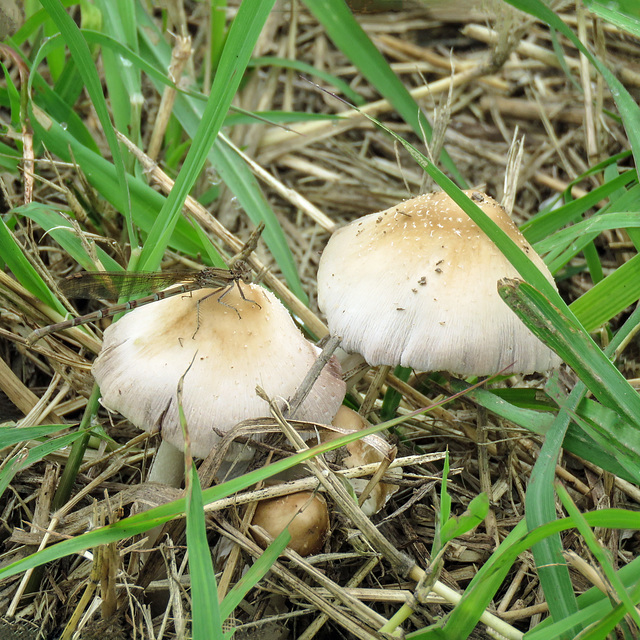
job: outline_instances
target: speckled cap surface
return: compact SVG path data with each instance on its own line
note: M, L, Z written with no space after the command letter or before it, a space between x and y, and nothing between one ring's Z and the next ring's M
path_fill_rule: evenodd
M488 237L446 193L420 195L384 211L362 217L340 229L332 236L321 258L318 274L318 302L327 319L331 333L341 337L344 349L360 353L372 365L401 365L423 371L441 370L461 375L491 375L512 365L508 372L529 373L551 369L559 364L559 358L535 337L501 299L497 291L497 282L503 278L518 278L519 274ZM550 272L505 211L495 200L478 191L465 191L467 195L495 222L500 226L553 284Z
M105 330L103 348L91 369L102 393L102 402L107 408L119 412L141 429L161 432L163 438L178 448L183 447L183 434L179 418L178 383L183 375L182 406L190 436L193 455L205 458L220 439L213 429L226 431L241 421L270 415L268 404L256 394L256 385L261 386L270 398L286 400L291 398L321 351L303 336L286 309L273 294L259 286L243 284L241 293L237 285L220 299L220 292L204 289L191 295L175 296L135 309ZM324 368L296 415L301 420L329 423L339 408L345 395L345 387L337 360L332 359Z

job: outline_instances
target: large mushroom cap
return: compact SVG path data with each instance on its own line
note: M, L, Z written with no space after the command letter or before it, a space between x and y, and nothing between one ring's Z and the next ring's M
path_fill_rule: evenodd
M424 371L443 370L462 375L490 375L511 366L509 373L528 373L550 369L560 364L557 356L534 336L502 300L497 292L497 283L501 278L518 277L518 273L492 242L445 192L419 196L389 209L359 218L336 232L331 238L321 258L318 274L318 304L326 315L331 334L340 336L345 350L358 352L372 365L401 365ZM466 191L467 195L514 240L552 283L551 273L500 205L493 199L477 191Z
M305 339L282 304L269 292L258 286L242 284L244 300L237 285L220 299L220 292L202 290L188 296L175 296L134 310L105 331L103 349L93 365L93 374L101 389L104 406L120 413L141 429L161 432L164 439L180 449L184 438L178 416L177 388L180 378L184 375L182 406L191 438L192 454L205 458L219 439L212 428L227 430L242 420L269 415L267 403L256 395L256 385L261 386L271 398L292 396L315 360L320 350ZM345 391L337 361L332 360L324 369L296 415L298 419L329 423L341 404Z

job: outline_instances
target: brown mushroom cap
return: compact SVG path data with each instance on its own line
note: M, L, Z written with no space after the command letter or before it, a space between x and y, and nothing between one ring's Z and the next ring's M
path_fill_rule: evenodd
M105 331L103 349L93 365L93 374L102 391L103 404L108 408L119 412L140 428L151 431L161 431L163 438L181 450L183 437L178 415L177 387L180 378L184 375L182 406L190 435L193 456L206 457L219 439L212 428L227 430L242 420L269 415L267 403L256 395L256 385L261 386L271 398L288 398L292 396L320 351L303 336L282 304L269 292L259 286L242 284L243 300L237 285L219 301L220 294L209 290L198 291L191 296L175 296L134 310ZM333 359L324 369L296 416L298 419L329 423L341 404L345 391L338 362Z
M259 502L251 524L263 527L274 539L287 527L291 536L291 540L287 546L301 555L306 556L318 553L322 548L329 529L329 519L326 501L322 495L306 491L296 493L281 497L264 500ZM259 541L260 546L266 547Z
M318 271L318 304L326 315L331 334L341 336L344 349L360 353L372 365L401 365L423 371L442 370L462 375L491 375L512 365L508 372L528 373L547 370L559 365L559 358L534 336L502 300L497 292L497 281L520 276L493 243L446 193L422 195L384 211L359 218L336 232L325 248ZM466 191L467 195L513 239L553 284L553 279L548 269L500 205L493 199L477 191Z

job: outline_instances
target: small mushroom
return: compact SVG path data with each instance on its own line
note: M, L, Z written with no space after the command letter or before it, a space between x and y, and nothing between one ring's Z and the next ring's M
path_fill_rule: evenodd
M321 550L329 530L329 516L326 502L323 495L307 491L303 491L281 497L264 500L258 503L251 523L263 528L275 539L286 527L291 535L291 540L287 546L302 556L306 556L316 554ZM256 536L258 542L264 549L267 545L261 537Z
M340 461L347 468L353 468L373 463L392 462L395 455L395 448L390 445L381 433L369 435L350 443L345 447L348 454ZM374 482L371 487L368 479L354 478L349 480L355 491L360 497L362 511L368 516L372 516L383 508L394 493L398 491L398 485L384 482ZM332 422L337 431L323 430L322 435L322 442L329 442L350 432L362 430L371 426L369 422L355 411L343 405L339 409ZM400 479L402 475L402 469L387 470L387 475ZM364 502L362 493L367 490Z
M359 218L333 234L323 253L318 270L318 304L326 315L331 334L340 336L345 350L360 353L370 365L401 365L423 371L442 370L461 375L489 375L509 368L508 373L529 373L548 370L559 365L559 358L534 336L502 300L497 291L497 282L503 278L517 277L518 273L488 237L445 192L419 196L384 211ZM477 191L465 191L467 195L511 237L553 284L553 279L548 269L500 205L493 199Z
M189 434L192 454L196 457L206 457L220 439L213 429L227 431L243 420L269 415L267 403L256 395L256 385L262 386L269 397L291 398L320 351L305 339L282 304L269 292L258 285L244 285L232 287L222 298L219 292L199 291L190 296L175 296L134 310L105 331L103 348L93 366L93 374L101 389L104 406L123 415L141 429L161 433L163 441L182 451L184 441L179 416L178 382L183 376L182 408ZM337 361L333 360L326 365L297 414L300 419L324 423L330 422L342 402L345 391ZM161 470L152 478L161 481L169 471ZM181 466L181 453L176 452Z

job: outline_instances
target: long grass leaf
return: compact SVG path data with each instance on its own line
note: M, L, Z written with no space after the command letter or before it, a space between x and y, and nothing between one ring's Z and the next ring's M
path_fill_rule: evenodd
M23 248L19 245L2 218L0 218L0 257L11 270L18 281L29 291L36 297L56 310L60 313L64 313L65 309L52 294L40 276L31 264L25 257Z
M219 174L223 182L227 185L239 204L251 217L254 224L265 222L265 230L263 237L270 251L281 270L291 291L300 299L306 301L306 296L298 275L295 262L277 218L265 199L254 176L244 161L218 137L209 152L208 159ZM201 102L181 93L174 104L174 115L191 138L195 138L199 124L204 117ZM169 64L171 50L161 42L156 42L154 38L155 27L142 12L138 17L142 27L140 36L144 45L142 49L143 55L150 60L155 60L160 66Z
M181 170L168 197L151 230L140 257L139 266L141 270L156 269L166 249L175 226L181 215L184 200L198 177L227 113L232 100L239 85L253 49L275 0L254 0L253 2L240 4L238 11L229 31L209 98L201 121Z
M566 518L548 523L525 534L526 526L524 521L520 522L501 543L499 547L479 569L469 584L460 602L447 618L444 637L448 640L466 639L479 620L480 615L489 604L518 556L547 537L573 528L574 524L572 519ZM585 521L591 526L618 529L640 529L640 513L619 509L604 509L584 514ZM590 597L601 604L607 612L611 610L612 606L606 595L599 593L594 589ZM631 570L625 572L624 581L625 585L636 582L640 563L637 560ZM407 635L408 640L424 640L438 636L428 634L428 630L421 630ZM576 617L585 614L574 614L569 621L562 621L568 629L576 625ZM550 636L545 624L545 635L538 636L539 640L562 636Z
M73 158L84 170L88 180L116 209L121 209L125 204L126 197L118 188L118 183L114 165L104 158L76 140L67 130L40 110L35 109L31 114L34 130L51 151L67 162L71 162ZM142 230L150 230L165 201L164 196L136 177L129 175L127 177L134 209L134 221ZM186 220L181 219L177 222L170 246L189 255L196 256L203 250L199 238Z
M245 572L234 586L228 593L220 605L221 618L225 620L228 618L250 590L265 576L292 538L289 531L286 527L273 541L267 548L261 556L255 560L249 569Z
M94 270L96 266L81 240L78 238L76 230L70 222L60 212L57 208L44 204L34 202L17 208L13 212L22 215L37 223L41 228L48 232L63 249L72 258L86 270ZM95 250L97 256L105 270L114 271L119 270L123 267L107 254L104 250L97 246ZM21 277L17 279L25 286L27 286Z
M572 412L576 409L584 393L585 384L579 383L562 405L545 439L531 474L531 479L525 497L525 510L527 527L530 531L556 519L554 484L556 465L571 419ZM558 534L552 534L532 546L538 574L549 606L549 611L554 620L562 620L572 615L578 608L570 576L563 553L562 540ZM572 634L577 635L578 629L573 629Z
M614 271L571 304L570 308L582 323L586 331L592 332L640 299L640 254L637 254Z
M77 553L88 548L120 540L146 531L184 514L185 508L185 499L180 499L129 517L116 523L59 543L0 569L0 578L10 576L71 554ZM207 505L221 499L312 458L316 455L327 452L367 436L392 427L402 423L411 417L430 411L432 407L428 407L397 418L353 433L293 455L262 468L203 491L203 503ZM455 399L457 395L446 400Z
M273 57L258 57L251 60L247 67L252 68L257 68L262 66L273 67L277 67L294 70L306 75L319 78L332 85L347 99L358 105L362 105L365 101L357 92L353 90L349 84L337 76L300 61L285 58Z
M188 470L186 498L186 535L189 558L189 572L191 580L191 590L193 625L193 640L219 640L223 639L221 614L219 608L217 590L210 549L207 540L202 493L195 465L192 463Z
M304 0L307 6L323 26L334 43L354 64L361 72L394 107L406 122L412 127L415 134L422 138L425 133L429 140L431 136L431 127L419 106L353 16L346 3L341 0ZM459 186L466 189L466 182L447 152L443 150L440 159L444 168L452 175Z
M141 84L141 74L139 68L131 64L126 60L107 48L102 50L102 60L104 67L104 77L107 84L114 121L117 129L122 132L128 132L128 136L136 145L140 145L140 128L141 112L144 102ZM134 3L129 0L97 0L97 4L104 17L103 30L116 41L126 44L127 48L135 52L137 48L137 40ZM129 158L129 164L133 164Z
M136 237L131 218L131 204L129 196L125 169L118 141L112 125L101 82L91 55L89 48L78 27L63 6L58 0L41 0L42 5L56 24L62 35L74 59L78 71L82 78L88 94L95 109L113 158L116 171L118 186L124 194L122 210L128 223L128 229L131 243L136 244Z
M609 408L620 413L628 422L629 428L618 435L621 446L629 447L640 457L640 397L609 359L584 331L579 331L561 310L555 307L531 285L520 281L507 281L498 287L500 295L536 335L561 356L600 401Z
M23 452L18 453L10 459L5 461L6 464L0 472L0 497L9 485L15 474L37 462L43 459L47 456L72 444L83 435L80 431L50 439L45 443L34 446ZM22 431L19 428L13 430Z
M623 228L640 228L640 213L636 212L612 212L605 215L595 216L556 232L535 245L536 250L541 253L545 253L554 249L560 246L564 247L587 234L598 234L608 230Z
M556 486L558 495L569 516L573 519L579 532L586 543L591 553L598 563L617 597L625 610L625 614L629 616L640 629L640 616L617 574L606 552L602 547L593 531L586 522L565 488L558 482Z
M602 432L609 433L619 429L617 423L621 420L618 414L593 401L583 399L573 415L562 445L565 449L630 482L640 483L640 469L629 471L632 461L636 458L632 452L624 453L619 450L615 451L600 444L593 436ZM555 413L529 409L518 406L497 395L496 391L478 388L466 393L470 399L497 415L525 429L544 436L554 427ZM599 430L590 432L580 428L574 421L582 419L599 425ZM469 388L468 383L453 379L450 384L455 391L462 391ZM625 460L625 466L621 465L619 461L621 457Z
M553 233L566 225L579 220L583 214L603 200L607 198L621 188L628 185L638 179L635 171L627 171L619 176L594 189L585 195L560 207L544 211L523 224L521 229L526 238L537 248L537 243L545 240Z
M634 157L636 167L640 166L640 108L624 86L607 67L586 48L575 34L552 10L539 0L505 0L511 5L536 17L561 33L570 40L600 73L608 85L612 96L619 110Z

